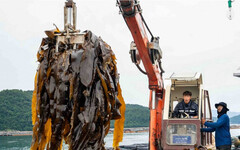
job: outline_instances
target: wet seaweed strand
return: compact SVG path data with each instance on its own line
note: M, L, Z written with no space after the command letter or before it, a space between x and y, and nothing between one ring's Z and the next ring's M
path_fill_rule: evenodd
M92 150L104 150L104 138L108 133L110 126L110 120L115 120L114 138L113 147L117 148L123 136L125 103L121 93L119 81L119 75L117 71L115 56L110 46L105 43L102 39L96 36L89 31L85 31L85 40L84 44L78 45L75 50L71 44L60 43L58 46L59 53L55 51L56 47L56 42L55 38L44 38L37 54L39 65L35 78L35 86L32 99L32 112L33 134L31 149L34 150L44 150L42 149L58 150L62 149L63 139L68 145L70 150L81 150L85 149Z

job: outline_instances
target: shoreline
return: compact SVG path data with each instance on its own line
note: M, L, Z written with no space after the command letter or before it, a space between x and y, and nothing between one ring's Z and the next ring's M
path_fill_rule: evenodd
M32 133L34 132L30 131L0 131L0 136L32 136Z
M136 127L134 128L124 128L124 133L139 133L148 132L149 131L149 127ZM109 132L107 133L112 134L114 130L114 129L115 128L110 128Z
M33 132L31 131L0 131L0 136L32 136ZM138 127L134 128L124 128L124 133L139 133L148 132L149 130L149 128L147 127ZM114 128L110 128L108 133L111 134L113 134Z
M31 131L0 131L0 136L32 136L33 132ZM134 128L124 128L124 133L140 133L149 132L149 127L138 127ZM231 125L230 129L240 129L240 124L233 124L235 125ZM112 134L113 134L114 130L114 128L110 128L109 132L107 133Z
M230 124L230 129L240 129L240 124L232 124L231 126Z

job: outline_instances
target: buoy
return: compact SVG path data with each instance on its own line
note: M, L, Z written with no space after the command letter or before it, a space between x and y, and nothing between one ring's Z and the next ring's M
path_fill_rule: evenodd
M228 16L229 20L232 20L232 2L234 2L234 0L228 0L228 4L229 12Z

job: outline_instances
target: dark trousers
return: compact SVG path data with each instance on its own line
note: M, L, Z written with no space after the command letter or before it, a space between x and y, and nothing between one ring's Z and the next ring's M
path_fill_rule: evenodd
M217 146L217 150L231 150L231 145L223 145L218 147Z

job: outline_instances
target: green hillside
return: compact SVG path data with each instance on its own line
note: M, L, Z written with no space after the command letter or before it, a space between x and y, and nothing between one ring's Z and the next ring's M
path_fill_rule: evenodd
M230 118L230 123L233 124L240 124L240 115L235 116ZM217 121L217 117L213 117L213 121Z
M149 111L148 107L146 107L139 105L132 104L128 104L126 105L125 120L125 126L126 128L135 127L148 127L149 125Z
M231 124L240 124L240 115L236 115L238 116L235 116L231 118L230 119Z
M12 90L4 90L0 92L0 131L5 130L11 130L28 131L32 130L31 117L31 105L32 91ZM148 125L149 115L149 111L147 107L145 107L138 105L127 104L126 107L126 116L125 127L147 127ZM113 120L111 123L111 127L113 127Z
M32 130L31 119L31 103L32 91L12 90L4 90L0 92L0 131L3 130L13 130L28 131ZM135 127L148 127L149 125L149 109L146 107L139 105L131 104L127 104L126 106L125 119L125 126L126 128ZM240 115L233 117L230 119L232 124L240 124ZM113 125L114 121L111 122L111 127L113 127ZM217 117L213 119L217 120Z
M32 91L12 90L4 90L0 92L0 131L3 130L15 130L28 131L32 130L31 115L31 103Z
M126 107L126 116L125 127L148 127L149 125L149 109L146 107L139 105L127 104ZM232 117L230 117L230 123L233 124L240 124L240 115L236 115ZM214 122L217 121L217 117L213 117L213 120ZM234 112L232 113L236 113L238 112Z

